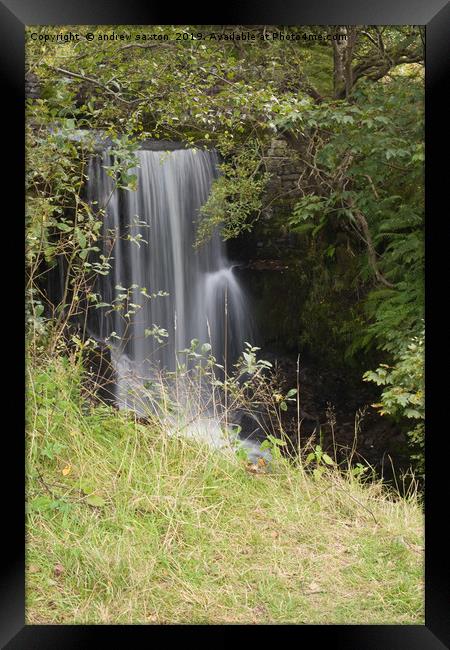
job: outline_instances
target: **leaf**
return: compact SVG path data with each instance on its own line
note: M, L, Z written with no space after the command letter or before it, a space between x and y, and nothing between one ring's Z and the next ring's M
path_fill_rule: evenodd
M314 223L306 223L298 225L293 225L291 229L300 234L307 232L311 230L315 227Z
M415 409L408 409L410 408L406 409L404 413L406 417L410 418L421 419L423 417L420 412Z
M104 498L99 495L93 494L89 494L91 495L87 496L86 501L89 505L96 507L102 507L106 505L106 502Z
M80 489L87 495L91 494L94 490L94 488L87 480L84 480L80 481Z
M334 462L328 454L324 453L322 457L324 461L327 465L334 465Z
M82 249L86 248L86 244L87 242L86 237L82 230L78 228L76 230L76 236L79 244Z
M271 435L268 435L267 437L273 445L277 447L280 446L286 446L286 441L282 440Z
M72 230L72 226L69 225L64 223L58 223L57 226L57 228L64 232L68 232Z
M57 501L46 495L45 495L34 498L28 505L28 510L35 512L44 512L53 509L58 505L58 501Z

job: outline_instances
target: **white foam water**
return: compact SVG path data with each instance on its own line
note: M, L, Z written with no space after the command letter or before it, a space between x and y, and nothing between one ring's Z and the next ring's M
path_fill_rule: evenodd
M94 209L103 211L103 255L110 259L111 269L109 274L99 277L96 289L104 303L117 306L90 310L87 327L95 337L115 344L112 355L116 376L115 399L119 408L131 408L142 416L150 407L148 381L154 381L160 371L175 372L181 351L190 347L192 339L211 344L211 352L220 364L229 368L243 349L245 341L253 340L251 316L247 298L234 271L218 232L214 232L210 240L199 248L195 246L200 209L207 199L217 172L217 155L212 151L186 149L169 152L138 150L134 172L137 176L137 191L116 190L108 171L115 162L108 151L92 159L89 169L88 198ZM233 435L224 435L224 428L216 414L199 409L196 414L189 406L190 400L187 396L175 419L170 414L167 429L170 434L178 433L204 441L219 449L229 445ZM251 441L241 441L253 455L259 446Z

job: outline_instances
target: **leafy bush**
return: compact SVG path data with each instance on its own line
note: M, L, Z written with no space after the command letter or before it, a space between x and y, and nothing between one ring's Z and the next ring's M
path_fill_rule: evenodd
M202 219L198 232L198 243L207 239L216 227L220 228L221 236L225 239L235 237L244 231L251 230L253 221L258 217L262 204L262 193L269 176L261 171L261 155L256 144L252 143L237 152L227 161L220 165L221 175L214 181L210 195L206 203L201 209Z
M424 333L418 337L413 337L404 350L394 357L393 365L382 364L374 371L367 371L364 375L364 380L372 382L384 387L381 396L381 401L377 406L381 415L390 415L399 419L406 418L414 422L415 426L408 431L408 435L415 452L413 456L417 464L418 471L423 475L424 471L424 424L425 412L424 389Z

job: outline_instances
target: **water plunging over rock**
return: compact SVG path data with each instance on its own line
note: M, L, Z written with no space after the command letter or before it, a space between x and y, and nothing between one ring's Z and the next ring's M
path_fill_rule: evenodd
M111 270L107 275L99 276L97 290L103 303L114 305L89 310L88 329L91 336L114 343L113 357L117 379L115 397L119 406L140 410L136 395L158 371L176 371L178 352L189 347L193 338L210 345L218 363L230 368L243 348L245 341L252 340L251 318L248 303L227 257L224 244L216 231L209 242L197 248L195 242L200 207L206 202L214 179L217 175L217 155L211 151L187 149L168 152L141 150L137 153L137 191L116 190L108 169L114 162L108 151L93 158L89 167L88 199L96 210L103 210L103 256L110 258ZM214 425L210 427L216 442L221 432ZM195 426L190 426L189 431L195 431Z

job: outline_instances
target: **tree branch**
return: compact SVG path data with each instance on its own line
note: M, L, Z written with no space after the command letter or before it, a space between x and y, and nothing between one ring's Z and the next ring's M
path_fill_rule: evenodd
M368 251L368 259L377 280L381 283L390 288L394 288L394 285L386 279L378 268L377 255L372 239L367 221L363 214L354 204L353 199L349 198L347 202L355 217Z
M106 85L94 78L90 77L61 68L48 65L46 66L52 70L73 78L79 79L83 81L97 86L101 88L114 97L118 101L124 104L129 106L137 103L142 101L138 99L134 100L127 100L117 93L113 91Z
M390 57L384 56L383 58L373 57L358 64L353 69L353 82L354 84L361 78L365 76L373 81L377 81L387 74L390 70L398 65L409 63L418 63L423 61L423 54L419 52L413 52L401 51Z

